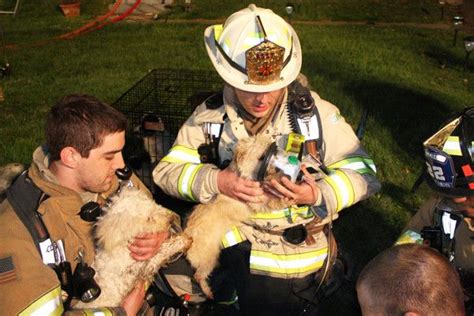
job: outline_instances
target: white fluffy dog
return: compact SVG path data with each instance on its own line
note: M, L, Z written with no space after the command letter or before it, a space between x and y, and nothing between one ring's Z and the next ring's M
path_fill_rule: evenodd
M221 247L221 238L234 226L248 219L254 212L266 212L287 207L291 204L284 199L273 199L267 198L260 203L244 203L219 193L210 203L197 205L191 214L187 222L184 234L190 237L193 241L186 255L191 264L196 270L194 277L199 283L204 293L209 297L214 297L207 281L208 276L217 265ZM264 154L273 142L266 136L256 136L240 140L237 145L230 168L244 178L251 179L256 179L262 160ZM269 177L277 177L281 176L276 169L270 172Z
M97 220L95 235L97 239L98 247L93 265L96 272L95 279L101 289L101 294L97 299L89 303L79 303L73 307L79 308L90 307L119 306L123 299L133 288L139 279L151 281L155 273L174 255L185 250L189 246L190 240L179 235L173 236L163 243L158 253L150 259L145 261L137 261L131 257L127 245L139 234L170 230L170 226L174 215L167 209L157 204L143 192L134 188L123 188L119 194L113 197L110 206L104 208L104 215Z

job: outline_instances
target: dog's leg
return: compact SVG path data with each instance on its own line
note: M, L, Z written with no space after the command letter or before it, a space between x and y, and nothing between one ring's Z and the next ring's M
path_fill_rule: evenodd
M211 273L218 264L218 260L220 251L220 246L217 242L215 245L204 245L198 241L193 243L190 249L188 250L187 257L193 267L197 268L194 276L196 280L200 285L202 290L206 295L208 297L212 299L213 298L213 294L207 281L208 278Z

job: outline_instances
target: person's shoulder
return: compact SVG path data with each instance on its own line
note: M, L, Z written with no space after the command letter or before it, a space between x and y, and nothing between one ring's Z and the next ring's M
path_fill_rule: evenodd
M211 110L215 110L223 106L224 104L224 102L223 91L220 91L216 93L207 98L204 102L206 109Z
M312 90L311 91L311 95L313 98L315 103L318 108L319 112L322 114L328 113L339 112L339 110L337 106L326 100L322 98L321 97L318 93Z
M225 107L222 92L215 94L211 96L198 106L196 108L193 114L194 124L199 125L205 122L218 123L223 123L223 118L225 114Z

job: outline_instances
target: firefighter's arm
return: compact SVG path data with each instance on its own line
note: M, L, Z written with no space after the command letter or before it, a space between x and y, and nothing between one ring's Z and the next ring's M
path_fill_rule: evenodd
M409 221L401 234L395 243L396 245L408 243L416 243L420 244L424 241L421 235L421 230L426 226L432 226L434 222L433 216L436 205L440 200L439 197L433 197L426 201Z
M218 167L210 163L201 163L200 157L198 151L199 146L206 142L205 135L201 125L196 122L195 116L199 114L195 112L183 125L180 130L174 144L165 157L164 156L153 171L153 180L165 193L178 198L190 201L195 201L205 203L214 197L219 191L217 182L217 178L219 171Z
M321 194L321 198L316 201L314 205L318 206L324 204L328 211L333 214L358 202L372 195L378 191L381 186L375 175L376 171L374 162L365 151L350 125L345 120L335 106L326 101L320 99L316 99L317 106L320 111L323 134L323 156L322 158L326 174L318 179L316 182Z

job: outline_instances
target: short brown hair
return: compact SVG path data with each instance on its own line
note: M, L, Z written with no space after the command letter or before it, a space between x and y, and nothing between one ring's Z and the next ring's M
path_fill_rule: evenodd
M402 315L407 312L416 312L423 315L464 315L463 293L458 274L455 269L444 256L435 250L426 246L415 244L404 244L389 248L378 255L362 270L357 282L357 290L360 299L360 291L364 291L364 296L369 297L370 303L362 308L374 315Z
M51 161L55 161L60 159L60 153L63 148L70 146L76 149L83 157L87 158L91 150L100 146L105 136L117 132L125 131L127 126L127 119L123 114L111 106L91 96L74 94L66 96L60 100L53 106L48 115L46 123L46 143Z

